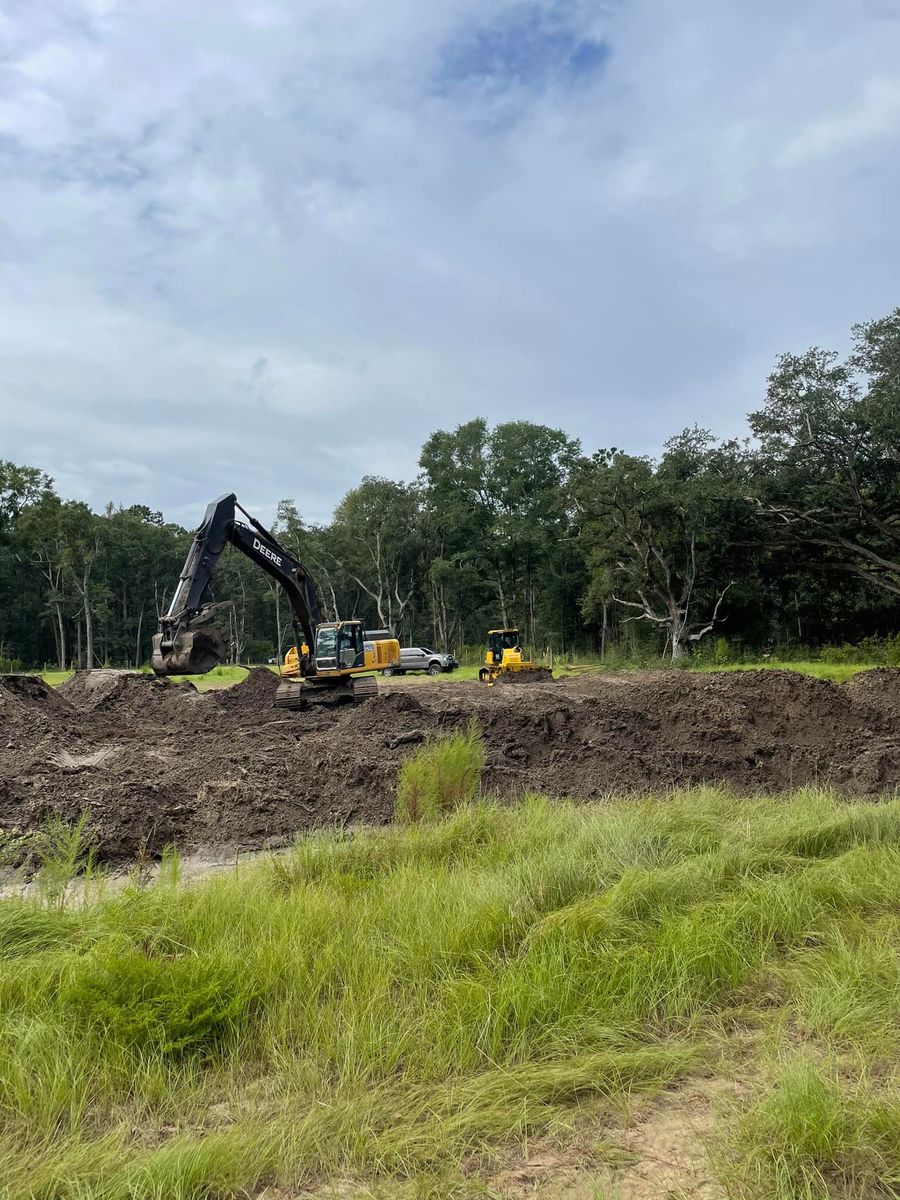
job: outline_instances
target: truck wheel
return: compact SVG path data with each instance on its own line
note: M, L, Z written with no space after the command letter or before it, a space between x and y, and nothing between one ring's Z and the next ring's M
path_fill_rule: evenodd
M382 675L385 677L389 677L394 675L395 671L393 667L387 667L382 669Z
M431 662L427 669L427 673L431 676L439 674L442 672L441 664L437 662Z

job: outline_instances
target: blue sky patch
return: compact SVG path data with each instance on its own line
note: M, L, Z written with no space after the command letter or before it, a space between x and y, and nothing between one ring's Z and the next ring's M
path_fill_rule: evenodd
M541 87L552 81L571 83L593 75L602 69L611 52L606 42L585 38L581 32L548 17L546 11L534 5L513 10L491 25L468 30L446 48L439 75L439 83L443 91L457 85L480 83L501 87L512 85L531 87Z

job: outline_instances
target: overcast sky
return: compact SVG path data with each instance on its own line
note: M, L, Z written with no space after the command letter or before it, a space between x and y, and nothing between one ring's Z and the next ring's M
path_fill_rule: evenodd
M612 445L650 454L681 427L696 422L724 435L742 433L777 353L817 344L845 347L852 322L887 313L900 302L900 0L624 0L620 3L478 0L4 0L0 8L0 456L48 469L62 494L92 502L145 502L192 526L211 497L231 489L264 517L286 495L312 520L326 520L336 500L365 473L412 479L427 434L482 414L493 422L521 417L563 427L589 450Z

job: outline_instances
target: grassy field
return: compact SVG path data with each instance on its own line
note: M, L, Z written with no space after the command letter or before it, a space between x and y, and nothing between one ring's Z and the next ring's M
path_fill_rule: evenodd
M871 668L876 664L834 664L815 661L786 661L770 660L764 663L713 665L703 664L689 667L684 669L703 671L736 671L768 669L791 670L837 682L844 682L860 672ZM193 683L199 690L204 691L230 686L246 677L248 667L227 665L218 667L204 675L193 675L180 677ZM449 680L477 680L479 668L476 664L460 667L451 674L434 677L423 674L411 674L396 678L396 683L426 685L440 684ZM572 678L585 673L606 670L599 660L572 665L556 665L554 675L559 678ZM57 686L73 672L51 670L42 672L43 679L52 686ZM384 687L391 687L395 684L387 679L380 681ZM649 668L623 668L617 666L614 670ZM667 665L660 662L655 670ZM278 668L270 665L271 670L277 672Z
M848 680L860 672L874 668L877 664L839 664L816 661L787 661L769 660L763 664L729 664L721 666L705 665L696 669L704 671L724 671L728 672L766 669L791 670L822 679L840 683Z
M851 804L812 790L775 798L739 799L714 789L588 807L529 798L516 808L471 802L442 818L380 830L307 838L290 851L186 885L171 857L154 883L138 872L123 891L94 880L66 901L58 885L74 855L59 834L30 898L0 901L0 1178L9 1200L198 1200L202 1197L503 1197L497 1164L541 1146L577 1147L586 1197L614 1197L606 1182L630 1157L623 1139L633 1105L657 1091L663 1106L710 1092L707 1170L730 1196L764 1198L882 1197L900 1195L900 801Z

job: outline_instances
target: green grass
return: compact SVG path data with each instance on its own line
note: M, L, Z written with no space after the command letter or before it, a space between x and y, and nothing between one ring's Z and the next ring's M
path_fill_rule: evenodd
M405 759L398 773L396 808L398 818L409 824L445 815L474 800L478 790L485 763L485 750L477 724L473 719L465 732L455 732L431 739Z
M839 683L845 682L860 672L872 669L878 664L846 664L817 661L789 661L769 660L765 663L729 664L720 666L706 665L696 668L705 672L716 671L723 671L727 672L755 670L790 670Z
M782 661L773 659L765 662L717 665L699 661L683 669L705 672L760 670L774 669L791 670L836 682L845 682L861 671L868 670L879 664L869 663L846 664L817 661ZM574 678L587 673L671 668L671 663L659 659L651 668L645 663L630 666L619 663L605 665L599 658L585 659L569 664L568 662L555 664L554 673L557 678ZM449 681L477 681L480 664L460 666L452 673L435 677L424 674L410 674L392 679L379 679L379 686L386 689L398 686L440 686ZM192 682L199 690L204 691L227 687L246 678L247 666L218 666L205 675L193 675L180 677ZM49 670L42 672L43 679L52 686L57 686L71 675L70 671ZM275 672L279 671L276 666L268 666Z
M736 1196L887 1196L899 1180L897 995L900 972L900 801L849 804L819 791L750 800L703 789L591 807L530 798L511 808L476 802L425 822L301 840L295 850L185 885L172 859L159 882L105 890L97 879L61 906L56 892L0 902L0 1172L9 1200L178 1200L251 1195L269 1184L290 1188L338 1177L363 1179L388 1195L478 1196L493 1150L542 1134L564 1140L617 1103L704 1072L743 1078L751 1093L739 1112L716 1123L716 1169ZM72 864L72 845L57 839L58 853Z

